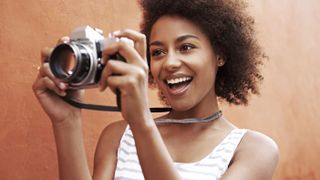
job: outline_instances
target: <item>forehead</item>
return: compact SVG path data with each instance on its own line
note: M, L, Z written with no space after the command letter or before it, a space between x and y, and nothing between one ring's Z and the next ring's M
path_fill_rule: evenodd
M164 41L177 38L177 37L185 35L192 35L196 36L200 39L206 39L205 35L197 25L191 21L185 18L177 16L161 16L155 23L152 27L150 35L150 42L155 41Z

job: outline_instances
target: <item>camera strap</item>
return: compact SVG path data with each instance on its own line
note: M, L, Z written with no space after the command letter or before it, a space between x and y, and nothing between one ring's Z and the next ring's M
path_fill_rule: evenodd
M118 106L112 106L100 105L90 104L82 103L68 97L61 97L64 101L73 106L82 109L92 110L101 111L118 112L122 111L121 110L120 101L120 97L119 99L117 95L117 102ZM149 109L151 110L149 111L156 113L166 112L171 111L171 108L167 107L154 107Z

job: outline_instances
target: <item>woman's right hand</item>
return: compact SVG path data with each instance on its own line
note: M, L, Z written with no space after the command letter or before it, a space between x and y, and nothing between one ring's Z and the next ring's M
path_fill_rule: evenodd
M48 115L52 121L53 125L58 125L62 123L69 123L73 120L80 119L81 111L80 109L72 106L62 100L59 96L67 96L77 100L81 101L85 90L68 90L68 84L62 82L55 78L50 69L49 63L45 61L49 56L53 48L43 48L41 52L41 64L38 70L38 74L36 79L33 84L32 88L34 93L41 105L44 110ZM64 37L59 40L59 43L69 41L69 37Z

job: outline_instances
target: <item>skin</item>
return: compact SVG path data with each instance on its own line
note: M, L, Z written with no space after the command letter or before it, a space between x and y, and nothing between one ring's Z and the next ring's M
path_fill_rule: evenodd
M147 90L148 77L148 68L146 60L146 37L138 32L127 29L113 33L117 37L126 37L134 41L134 47L130 47L126 43L119 41L109 46L103 53L106 65L100 83L100 90L104 91L107 87L114 89L118 88L121 92L122 98L122 115L125 120L112 123L105 128L100 137L96 150L94 161L94 171L91 177L86 158L83 142L81 124L81 111L64 103L57 95L66 95L67 93L81 100L82 91L66 91L67 85L63 84L53 77L47 63L43 63L40 69L39 74L33 85L34 92L44 110L51 119L58 151L60 179L113 179L116 166L117 151L120 139L126 126L129 124L133 133L136 144L139 159L145 179L180 179L179 175L172 162L181 162L185 163L199 161L212 151L214 147L218 145L227 134L236 127L223 117L213 122L183 125L169 124L156 126L149 110ZM185 19L173 16L163 16L153 26L150 38L151 72L160 89L166 96L173 109L170 113L166 114L163 118L205 117L219 110L217 99L214 89L214 85L215 77L218 68L223 65L223 60L213 51L210 43L206 37L196 25ZM268 137L260 133L249 130L243 138L236 151L229 168L222 179L271 179L278 160L278 150L276 144ZM167 87L165 80L188 75L192 80L187 89L178 95L173 93ZM117 52L127 59L127 63L107 60L109 56ZM49 54L43 51L43 60ZM62 37L61 41L69 40ZM111 74L120 74L112 77Z
M212 50L210 43L202 32L191 23L180 18L174 17L162 17L155 23L151 32L150 41L151 67L152 74L156 82L166 97L169 103L174 109L170 114L170 116L177 119L187 117L205 117L219 110L214 87L215 76L218 68L217 63L217 56ZM177 95L169 92L165 80L183 76L192 77L192 81L189 88L185 93ZM165 25L170 28L163 28L162 25ZM178 19L177 23L173 21Z

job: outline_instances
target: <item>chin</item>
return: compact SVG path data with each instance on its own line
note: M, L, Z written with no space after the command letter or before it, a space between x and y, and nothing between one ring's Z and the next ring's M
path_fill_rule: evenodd
M187 111L193 108L193 105L189 103L185 102L181 102L175 101L177 102L169 102L170 105L173 110L181 112L186 111Z

